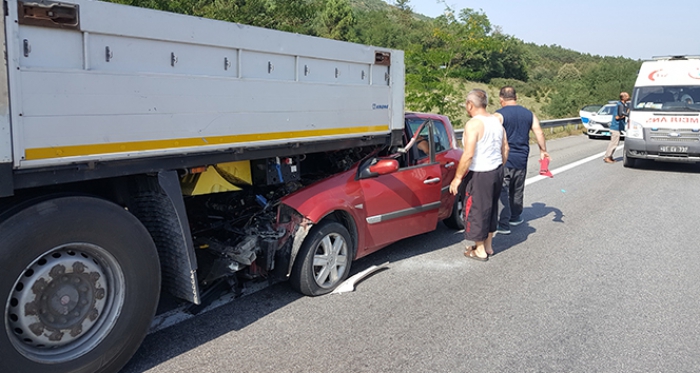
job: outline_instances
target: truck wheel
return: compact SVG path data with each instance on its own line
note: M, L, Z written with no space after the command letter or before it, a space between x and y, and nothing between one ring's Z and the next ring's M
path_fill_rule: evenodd
M623 166L626 168L634 168L636 161L636 159L628 156L626 151L624 151L623 156Z
M447 218L443 220L443 223L449 228L457 230L461 230L465 228L464 215L464 189L460 186L460 191L456 197L453 205L451 215Z
M4 306L2 331L0 335L0 358L5 372L116 372L129 360L146 335L157 305L160 287L160 268L155 246L148 232L134 216L113 203L95 198L78 196L64 196L28 205L0 218L0 275L0 301Z
M352 241L347 230L342 224L332 221L325 221L314 227L303 243L292 270L290 281L293 288L304 295L313 296L323 295L332 291L347 278L352 260L351 255L352 251L350 246Z

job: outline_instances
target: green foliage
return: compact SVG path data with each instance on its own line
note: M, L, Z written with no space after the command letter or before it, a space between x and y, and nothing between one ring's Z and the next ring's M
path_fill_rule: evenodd
M449 9L443 16L437 18L437 24L450 35L449 41L455 53L455 57L452 62L454 69L451 73L451 77L463 78L470 81L487 82L494 78L512 78L522 80L527 80L526 66L521 48L521 44L517 39L498 33L493 33L493 27L485 14L471 9L463 9L459 14L459 18L455 19Z
M111 2L184 14L256 26L314 35L314 21L323 0L104 0Z
M580 72L572 68L573 64L566 64L561 67L558 76L557 82L554 86L555 91L551 96L551 102L545 109L547 113L553 117L570 117L577 116L579 111L583 106L591 104L603 104L610 100L615 100L619 98L619 93L623 91L631 92L641 63L637 61L621 58L604 57L599 59L596 63L582 64L584 70ZM577 79L560 79L564 76L575 77Z
M322 10L320 16L320 24L319 35L325 37L332 39L348 41L356 41L354 26L356 22L352 8L347 0L326 0L325 6Z
M452 118L457 118L460 109L458 104L461 99L458 95L459 92L448 78L450 61L453 56L449 50L430 49L426 50L415 46L406 52L406 64L411 68L407 68L406 81L406 96L405 100L407 108L414 111L433 112L446 115ZM453 119L455 125L459 124L458 119Z
M576 81L581 79L581 74L579 70L571 63L567 63L561 66L556 76L556 80L562 82Z

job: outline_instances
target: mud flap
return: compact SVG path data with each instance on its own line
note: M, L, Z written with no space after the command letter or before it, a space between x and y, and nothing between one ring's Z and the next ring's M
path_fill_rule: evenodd
M159 254L163 279L163 288L173 295L196 304L200 304L200 293L197 280L197 266L192 239L181 190L178 176L175 171L158 172L158 179L151 177L138 177L132 186L131 195L130 211L143 223L153 238Z

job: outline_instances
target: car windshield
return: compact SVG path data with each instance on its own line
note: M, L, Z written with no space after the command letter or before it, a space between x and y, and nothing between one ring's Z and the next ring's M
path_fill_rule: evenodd
M607 105L603 107L598 111L597 115L612 115L616 107L616 105Z
M635 88L632 99L632 108L635 110L658 111L671 111L675 112L684 111L700 111L700 85L696 86L662 86L640 87Z
M589 105L582 108L581 111L593 113L595 113L603 106L601 105Z

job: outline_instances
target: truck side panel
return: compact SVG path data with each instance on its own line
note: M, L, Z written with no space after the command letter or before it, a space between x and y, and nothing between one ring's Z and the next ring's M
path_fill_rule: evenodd
M351 137L384 136L403 126L403 54L399 51L380 51L390 54L395 65L374 63L377 51L372 47L106 3L78 0L80 19L79 31L20 24L12 46L18 55L14 109L19 113L13 122L15 167L22 169L75 163L232 150L248 147L264 147L296 141L324 141ZM17 11L11 9L10 16L17 17Z
M352 136L378 135L389 132L387 109L373 110L370 101L387 103L387 90L349 86L233 80L227 82L216 79L194 79L186 77L142 77L126 75L98 74L82 71L65 73L32 71L22 73L23 89L23 142L25 163L38 165L41 161L60 162L82 161L74 157L106 160L138 155L159 155L204 147L222 149L245 146L308 140L318 137L326 138ZM364 94L365 103L351 99ZM349 97L345 102L338 97Z

